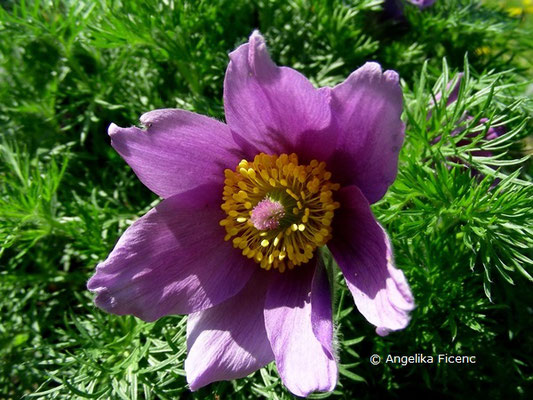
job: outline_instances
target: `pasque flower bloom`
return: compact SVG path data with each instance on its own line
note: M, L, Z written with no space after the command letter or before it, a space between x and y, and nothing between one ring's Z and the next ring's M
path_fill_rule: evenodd
M382 197L396 176L398 154L404 138L404 126L400 119L403 99L396 72L382 70L377 63L367 63L336 87L316 89L302 74L288 67L277 67L271 60L261 34L254 32L248 42L231 53L224 83L225 123L184 110L167 109L148 112L140 118L146 129L109 127L112 144L148 188L163 198L162 202L130 226L87 284L96 295L95 304L110 313L131 314L149 322L170 314L188 314L186 374L192 391L214 381L241 378L274 360L283 382L292 393L303 397L314 391L331 391L336 386L338 369L333 341L332 300L327 276L316 249L327 244L342 271L358 309L381 335L406 327L414 301L403 273L394 266L389 238L372 214L369 205Z

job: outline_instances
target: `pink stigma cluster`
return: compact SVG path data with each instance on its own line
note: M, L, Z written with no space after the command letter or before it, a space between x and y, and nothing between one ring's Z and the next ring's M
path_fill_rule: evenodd
M266 230L270 230L278 228L280 220L285 216L285 210L283 206L279 201L275 201L268 198L265 198L256 205L253 209L251 213L251 220L255 228L262 231Z

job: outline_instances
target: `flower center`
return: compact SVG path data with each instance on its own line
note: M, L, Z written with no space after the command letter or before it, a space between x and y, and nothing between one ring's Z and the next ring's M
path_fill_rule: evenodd
M331 237L331 224L334 212L340 205L333 200L333 192L339 189L340 185L330 182L331 173L326 170L326 163L312 160L309 165L299 165L297 154L268 155L261 153L254 158L253 162L242 160L234 171L226 169L222 208L228 215L219 222L226 230L225 241L232 239L233 246L242 250L243 255L259 263L261 267L268 270L274 268L282 272L295 266L307 263L311 259L316 248L324 245Z
M285 215L285 210L282 204L278 201L273 200L267 197L258 203L252 210L250 219L256 229L263 231L264 230L270 230L278 228L280 221Z

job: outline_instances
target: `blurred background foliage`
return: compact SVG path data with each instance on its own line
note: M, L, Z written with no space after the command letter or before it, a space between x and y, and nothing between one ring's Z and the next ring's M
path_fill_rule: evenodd
M418 305L409 328L381 339L357 311L340 278L335 313L341 368L340 382L334 393L312 396L363 399L417 395L439 398L527 398L532 386L532 329L531 262L533 245L530 117L531 113L532 5L530 1L440 1L423 11L402 0L403 15L391 15L380 0L302 0L132 1L2 0L0 14L0 398L172 399L177 398L293 398L282 386L273 364L240 381L216 383L193 393L187 389L183 368L186 318L174 315L149 324L134 318L109 316L95 308L85 285L96 264L105 258L125 228L159 201L144 187L109 144L106 130L111 121L123 126L135 124L142 113L155 108L180 107L223 120L222 89L228 53L245 41L256 27L265 35L275 62L297 68L319 86L334 86L369 59L400 72L405 95L406 142L401 154L398 179L373 212L388 230L394 244L397 264L407 275ZM476 355L477 365L371 365L367 360L372 353L404 355L437 353ZM464 72L456 102L447 101L459 73ZM496 126L507 133L491 141L484 138Z

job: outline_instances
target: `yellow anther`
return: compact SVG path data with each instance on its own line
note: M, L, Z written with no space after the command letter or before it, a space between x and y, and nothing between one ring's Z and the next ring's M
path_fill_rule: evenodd
M261 177L266 181L270 180L269 179L269 177L268 172L264 169L263 168L260 172Z
M304 216L302 217L302 221L303 223L307 223L309 219L310 211L309 207L308 209L307 207L304 212Z
M286 189L286 191L290 196L296 200L299 200L298 196L290 189Z

